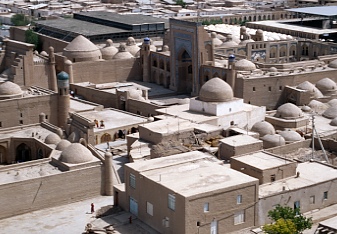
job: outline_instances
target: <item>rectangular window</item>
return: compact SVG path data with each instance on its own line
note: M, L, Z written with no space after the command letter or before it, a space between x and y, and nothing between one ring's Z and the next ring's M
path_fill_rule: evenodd
M151 215L152 217L153 215L153 205L151 203L147 202L147 214Z
M48 119L48 115L46 115L45 118Z
M209 203L204 203L204 212L208 212L209 210Z
M282 86L279 86L279 90L282 91Z
M242 202L242 195L237 195L237 204L241 204Z
M171 194L168 194L168 208L172 210L175 210L175 195Z
M272 88L271 87L270 85L268 88L269 93L270 92Z
M276 179L276 175L274 174L272 175L271 176L271 182L274 182Z
M310 196L310 204L315 204L315 196Z
M245 220L244 211L238 211L240 212L236 212L234 215L234 225L237 225L245 222Z
M323 195L324 200L327 200L328 198L328 191L325 191Z
M2 122L0 122L0 127L2 127Z
M135 188L136 186L136 181L135 174L134 176L131 172L130 174L129 180L130 186L130 187Z
M20 124L23 124L23 120L20 120Z
M254 86L253 89L254 93L256 90Z

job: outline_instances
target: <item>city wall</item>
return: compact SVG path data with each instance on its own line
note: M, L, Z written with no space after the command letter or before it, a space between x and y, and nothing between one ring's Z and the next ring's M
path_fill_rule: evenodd
M100 195L101 193L101 165L89 168L65 172L55 175L51 175L33 179L23 180L6 184L0 185L0 204L2 208L0 215L0 218L5 218L29 212L46 208L70 203Z

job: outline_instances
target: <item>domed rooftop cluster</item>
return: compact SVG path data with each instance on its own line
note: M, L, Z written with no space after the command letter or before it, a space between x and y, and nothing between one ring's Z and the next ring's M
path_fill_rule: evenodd
M113 46L113 41L110 39L109 38L106 42L106 45L102 48L100 49L102 54L102 58L106 60L110 60L113 59L114 56L118 53L118 49L117 48Z
M308 81L304 81L306 82L303 82L296 87L298 89L305 90L309 92L310 92L311 95L316 98L320 98L324 96L323 95L320 90L311 83Z
M234 96L233 93L231 86L221 79L217 77L211 79L204 84L201 88L199 94L199 98L201 101L208 102L224 102L232 100Z
M301 109L295 105L291 103L286 103L277 108L277 109L276 113L274 117L276 117L286 119L295 119L303 117L303 113Z
M60 158L61 161L66 163L75 164L83 163L91 161L95 158L94 157L90 151L86 147L79 143L73 143L67 147L63 150L61 155Z
M204 26L206 27L204 28L213 32L217 32L227 34L232 34L234 39L234 41L239 40L241 26L224 24L218 24L214 25ZM280 33L271 32L267 31L263 31L259 29L258 30L246 27L246 32L251 35L257 35L255 34L263 35L264 41L270 41L287 40L291 40L294 38L290 35L288 35Z
M134 57L131 53L126 50L126 45L125 43L121 43L118 49L118 53L114 56L114 59L129 59Z
M260 137L260 138L263 142L263 147L266 148L270 148L284 145L290 143L304 140L299 133L296 132L292 130L288 130L282 131L278 134L277 135L275 129L271 123L264 121L259 122L255 123L251 129L251 131L259 133Z
M303 141L304 139L298 132L291 130L287 130L279 132L279 135L283 137L285 139L286 143L290 143L298 141Z
M0 99L13 98L22 96L23 92L20 87L16 84L12 82L8 81L7 81L0 84Z
M63 55L67 57L71 62L92 61L96 61L102 59L108 60L115 59L126 59L135 57L139 57L140 53L140 47L136 43L134 37L129 37L125 43L121 43L118 49L113 45L113 41L110 39L107 40L105 46L101 48L98 47L94 44L88 39L81 35L79 35L65 47L63 51ZM155 46L151 45L151 51L156 50Z

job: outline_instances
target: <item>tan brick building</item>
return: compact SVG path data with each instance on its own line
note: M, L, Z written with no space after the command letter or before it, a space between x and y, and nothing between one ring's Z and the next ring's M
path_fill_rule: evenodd
M115 186L115 202L161 233L225 233L256 225L257 211L255 205L257 201L258 180L224 166L213 157L197 151L187 153L128 164L125 168L125 184Z

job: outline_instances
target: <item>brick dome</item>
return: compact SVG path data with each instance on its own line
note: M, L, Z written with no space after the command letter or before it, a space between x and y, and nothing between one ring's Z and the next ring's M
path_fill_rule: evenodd
M211 79L204 84L201 88L199 94L199 98L201 101L208 102L224 102L232 100L234 95L231 86L221 79L216 77Z

